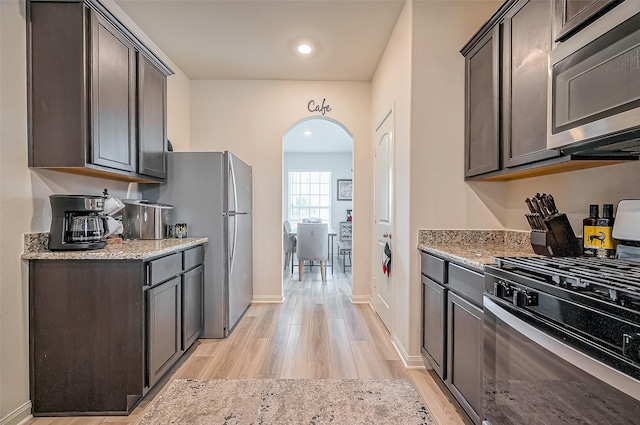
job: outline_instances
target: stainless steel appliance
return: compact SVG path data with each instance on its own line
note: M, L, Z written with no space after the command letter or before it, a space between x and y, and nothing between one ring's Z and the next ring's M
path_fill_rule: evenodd
M202 338L222 338L228 336L250 305L253 297L252 212L252 168L230 152L171 152L167 154L168 164L168 178L166 183L161 185L141 184L143 198L175 205L175 222L187 223L189 236L206 236L210 239L205 252L205 326Z
M174 207L172 205L150 202L146 200L123 200L124 205L123 220L123 225L124 229L123 236L127 239L148 239L153 240L169 238L170 231L170 227L173 223L173 211Z
M640 241L637 228L640 221L640 200L620 202L617 215L623 217L622 227L614 223L614 232L621 240L620 250L626 259L538 257L525 258L507 257L496 258L497 266L485 266L484 321L484 395L483 404L485 424L497 425L536 424L637 424L640 417ZM627 233L628 225L633 216L636 220L632 231Z
M640 1L624 1L565 42L559 44L549 55L550 64L547 147L560 149L564 154L614 155L631 156L640 153L640 60Z
M70 195L54 194L49 196L52 209L52 217L48 245L50 250L82 250L99 249L106 247L105 234L106 217L100 215L104 208L105 197L101 196L81 195Z

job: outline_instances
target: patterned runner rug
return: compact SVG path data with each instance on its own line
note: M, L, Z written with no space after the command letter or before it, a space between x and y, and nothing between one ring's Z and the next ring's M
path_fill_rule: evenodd
M205 381L184 379L172 380L165 392L152 402L151 409L139 420L138 425L188 425L210 425L217 424L234 425L307 424L311 425L330 424L335 425L350 424L436 425L410 380L365 379L328 379L324 380L290 379L258 379L212 380Z

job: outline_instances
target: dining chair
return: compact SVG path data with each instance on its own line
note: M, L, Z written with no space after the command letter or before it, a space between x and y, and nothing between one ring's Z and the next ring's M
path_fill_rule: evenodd
M326 264L328 245L328 224L324 223L299 223L297 226L297 252L299 272L299 281L301 281L304 267L304 261L320 261L321 278L323 282L326 280Z
M290 224L286 219L283 223L283 251L285 254L285 259L284 270L288 267L290 260L292 264L292 274L293 272L293 255L296 251L297 240L295 236L291 234L292 229Z

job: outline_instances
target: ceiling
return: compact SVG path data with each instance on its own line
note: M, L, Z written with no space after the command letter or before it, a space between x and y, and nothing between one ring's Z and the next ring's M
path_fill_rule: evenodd
M186 0L116 0L116 2L133 20L173 61L191 79L234 79L346 81L371 81L404 3L404 0ZM298 42L306 42L314 47L314 51L305 58L296 52Z
M283 137L283 148L284 152L310 153L353 153L353 140L352 136L340 126L329 120L320 118L310 118L299 123L290 129Z

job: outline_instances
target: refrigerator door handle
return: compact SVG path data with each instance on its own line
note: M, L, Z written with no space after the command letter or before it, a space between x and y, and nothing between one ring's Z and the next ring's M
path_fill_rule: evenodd
M230 217L232 217L234 222L233 227L233 231L232 246L230 255L230 259L229 274L231 274L233 270L235 255L236 247L237 243L238 223L237 218L235 214L234 214Z
M228 157L229 167L229 173L232 185L233 197L234 202L233 209L229 211L237 211L238 207L238 202L237 191L235 171L233 163L232 155L229 153L227 153Z

